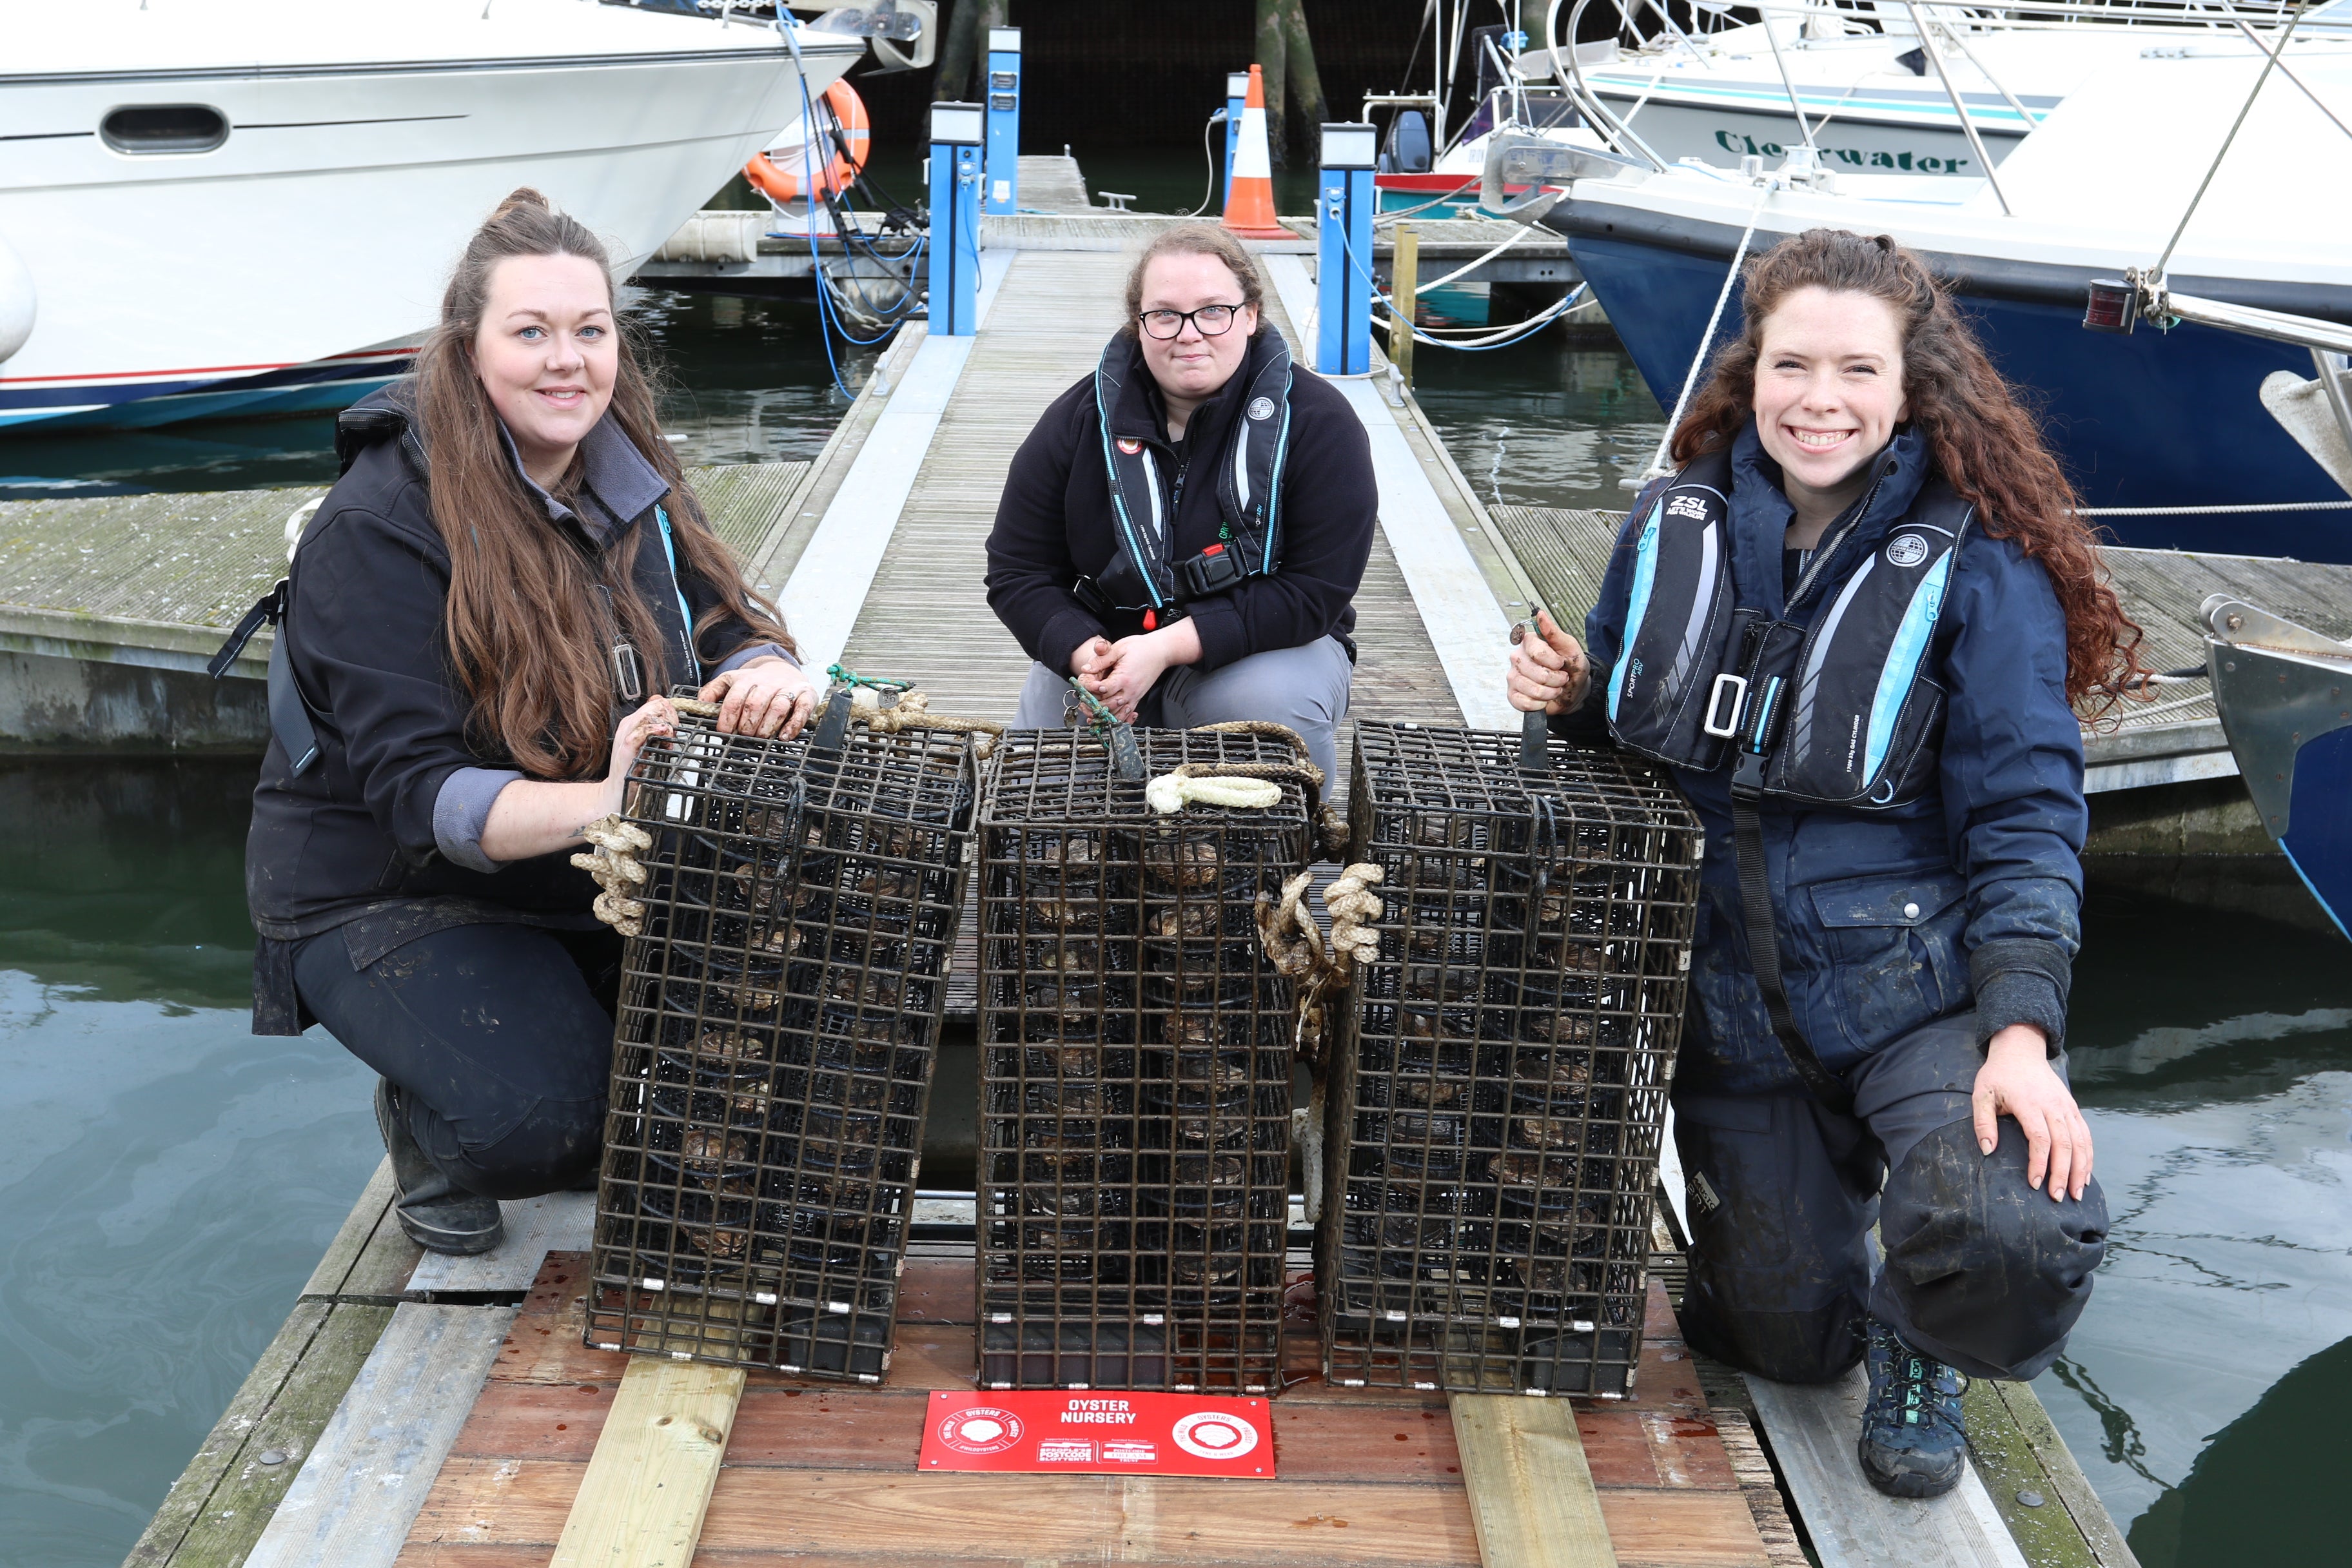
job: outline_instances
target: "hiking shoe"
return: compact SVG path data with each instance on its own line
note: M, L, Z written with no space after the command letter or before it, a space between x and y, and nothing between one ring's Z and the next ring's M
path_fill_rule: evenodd
M399 1194L394 1211L408 1238L427 1250L461 1256L479 1254L497 1247L504 1236L499 1203L457 1186L432 1163L410 1132L395 1087L381 1078L374 1091L374 1107L380 1131L391 1160Z
M1862 1469L1877 1490L1895 1498L1922 1499L1942 1496L1957 1485L1963 1469L1966 1442L1961 1394L1966 1380L1957 1369L1911 1349L1885 1324L1873 1318L1869 1324L1867 1352L1869 1392L1862 1420L1858 1447Z

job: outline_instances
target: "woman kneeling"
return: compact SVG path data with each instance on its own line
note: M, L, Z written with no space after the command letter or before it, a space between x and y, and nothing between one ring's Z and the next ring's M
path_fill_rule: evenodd
M1511 699L1568 735L1615 742L1668 764L1706 827L1692 991L1673 1098L1693 1237L1683 1327L1695 1347L1770 1379L1829 1381L1867 1357L1871 1390L1858 1446L1872 1483L1896 1496L1934 1496L1956 1484L1963 1465L1960 1374L2029 1379L2054 1361L2087 1300L2108 1222L2062 1053L2072 959L2080 942L2083 752L2073 700L2115 691L2133 676L2137 631L2120 612L2069 486L2025 414L1919 259L1890 240L1815 229L1749 263L1744 325L1672 439L1680 469L1636 500L1585 629L1590 653L1549 621L1512 656Z
M671 731L670 682L698 685L728 731L793 734L816 700L772 607L751 595L688 490L614 313L606 253L583 226L519 190L468 242L412 376L344 413L336 437L347 468L306 529L291 565L272 679L273 737L257 786L247 856L248 897L257 931L255 1032L290 1035L317 1020L379 1075L376 1115L399 1184L398 1219L417 1244L448 1253L487 1250L501 1235L498 1202L573 1186L593 1176L604 1125L621 942L591 913L596 886L568 859L585 826L619 808L626 772L646 739Z
M1160 234L1138 259L1126 286L1127 321L1093 374L1051 404L1013 459L987 547L989 604L1034 661L1022 693L1016 727L1055 728L1065 723L1073 676L1123 721L1177 728L1238 720L1275 721L1297 731L1328 777L1335 771L1336 729L1347 710L1354 658L1352 602L1369 555L1378 507L1368 439L1360 422L1335 388L1294 366L1280 333L1260 317L1264 281L1247 251L1216 226L1188 224Z

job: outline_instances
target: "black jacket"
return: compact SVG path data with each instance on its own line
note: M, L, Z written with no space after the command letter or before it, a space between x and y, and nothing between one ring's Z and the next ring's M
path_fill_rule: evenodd
M1347 639L1354 626L1353 600L1368 560L1379 508L1368 437L1357 415L1337 390L1300 365L1294 368L1292 437L1282 489L1282 546L1278 571L1185 605L1197 625L1205 671L1261 651L1305 646L1328 634ZM1143 630L1139 615L1118 613L1102 619L1081 605L1070 591L1077 576L1098 576L1118 549L1091 374L1050 405L1013 458L987 546L989 605L1032 658L1066 678L1069 656L1092 636L1118 639ZM1244 391L1276 337L1266 326L1227 385L1192 413L1182 443L1168 441L1164 402L1133 346L1120 401L1112 408L1112 437L1145 440L1158 451L1171 493L1162 498L1174 517L1171 558L1181 562L1218 542L1221 519L1213 473L1230 454Z
M319 759L298 777L273 737L256 791L246 866L250 911L266 945L313 935L373 913L389 914L411 936L436 921L421 905L445 903L478 921L490 909L585 920L596 888L562 851L478 872L452 863L436 843L435 811L442 788L460 769L513 766L499 748L471 745L464 731L469 703L449 665L443 623L450 563L428 509L425 451L413 430L362 449L309 523L289 570L291 608L279 630L320 741ZM677 598L658 534L651 534L635 552L636 587L673 647L679 637ZM584 552L616 547L636 528L656 528L651 508L618 522L601 544L576 521L557 523ZM703 634L698 652L709 668L752 636L740 623L719 622ZM718 595L681 562L677 584L698 621ZM670 681L692 681L697 672L669 669Z

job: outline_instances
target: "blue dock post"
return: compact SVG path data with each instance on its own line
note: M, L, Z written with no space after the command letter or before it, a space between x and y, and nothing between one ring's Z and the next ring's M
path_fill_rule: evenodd
M990 215L1010 215L1018 211L1018 154L1022 59L1021 29L1016 26L990 27L988 36L985 163L986 186L983 210Z
M1228 72L1223 187L1220 210L1230 207L1234 170L1248 90L1249 72L1245 70Z
M1373 262L1371 221L1376 202L1373 177L1377 157L1377 129L1368 122L1327 122L1321 128L1321 151L1317 208L1318 334L1315 364L1319 373L1359 375L1369 371Z
M980 195L985 111L980 104L942 102L931 105L929 179L930 195L929 331L935 336L971 336L976 333L979 263Z

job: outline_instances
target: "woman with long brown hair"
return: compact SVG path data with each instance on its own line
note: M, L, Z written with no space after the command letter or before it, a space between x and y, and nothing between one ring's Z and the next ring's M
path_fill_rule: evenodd
M1667 765L1706 826L1702 897L1674 1102L1693 1235L1683 1329L1706 1352L1769 1378L1826 1382L1867 1359L1870 1389L1857 1446L1868 1479L1894 1496L1936 1496L1958 1482L1964 1454L1962 1374L2028 1379L2053 1361L2086 1301L2107 1226L2087 1128L2066 1085L2063 1048L2072 957L2079 945L2084 803L2077 701L2114 698L2137 674L2137 630L2121 613L2070 486L2026 412L1923 262L1890 239L1816 229L1781 243L1747 267L1742 335L1725 348L1671 441L1677 469L1636 499L1580 644L1545 617L1511 657L1511 700L1570 738L1614 742ZM1874 1269L1868 1231L1875 1219L1885 1257Z
M568 860L585 826L618 809L626 772L646 738L670 731L674 683L722 703L722 731L792 734L816 701L772 606L748 590L733 556L708 526L657 425L653 394L616 315L607 253L584 226L520 189L468 240L412 375L343 414L336 435L345 470L303 532L284 592L270 690L273 736L257 791L247 856L248 899L257 928L255 1032L297 1033L317 1020L380 1075L375 1110L401 1190L396 1213L410 1237L436 1251L480 1252L500 1237L499 1202L575 1185L591 1173L601 1141L620 942L592 915L594 884Z

